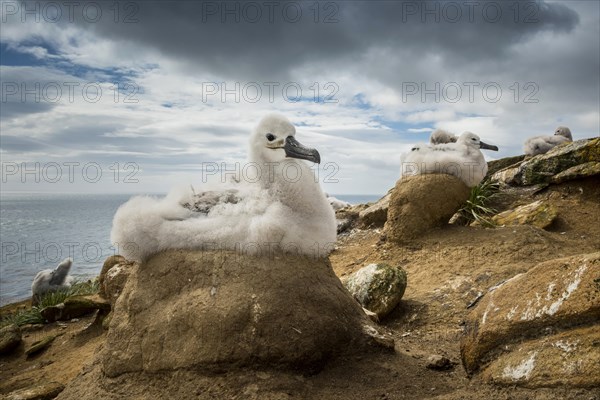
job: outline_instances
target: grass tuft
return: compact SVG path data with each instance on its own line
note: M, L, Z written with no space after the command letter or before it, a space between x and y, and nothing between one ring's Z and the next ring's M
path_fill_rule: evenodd
M486 180L471 189L470 197L458 212L465 223L466 226L476 221L483 225L488 227L495 226L495 223L489 218L493 215L497 213L497 210L489 206L490 201L499 194L499 183Z
M13 324L20 326L28 324L41 324L46 322L40 313L44 308L57 305L64 302L69 296L96 294L99 289L99 284L97 278L92 281L75 282L67 289L48 293L42 296L38 305L25 310L20 310L12 314L3 317L0 321L0 328Z

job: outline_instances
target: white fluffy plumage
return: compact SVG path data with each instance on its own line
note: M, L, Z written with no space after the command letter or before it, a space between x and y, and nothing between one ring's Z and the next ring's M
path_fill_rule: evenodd
M441 129L435 129L430 136L430 144L435 145L441 144L454 143L458 140L457 136L445 130Z
M43 270L37 273L33 280L31 288L34 301L34 304L43 295L49 292L70 288L72 278L68 274L72 265L72 258L67 258L60 263L54 270L50 269Z
M350 203L336 198L337 197L326 195L327 199L331 206L335 211L348 207L352 206L351 205Z
M550 150L558 145L569 142L572 142L572 135L569 127L559 126L555 131L554 135L550 136L539 136L528 138L524 144L524 151L526 155L532 156L546 153Z
M148 197L134 197L118 209L114 217L111 238L123 256L129 259L143 261L153 254L168 249L221 249L241 251L247 254L259 254L274 251L321 257L329 254L336 239L336 222L333 210L312 171L303 159L320 162L320 156L316 150L306 148L295 140L295 128L284 116L272 114L263 118L250 137L249 160L256 172L250 179L241 176L240 182L231 182L201 193L172 191L164 200Z
M461 179L467 186L472 187L480 183L487 173L488 167L480 148L498 151L497 146L492 146L482 142L476 134L469 132L465 132L458 139L456 143L451 143L434 145L422 144L415 145L410 152L402 154L401 159L402 166L401 176L441 173L453 175Z

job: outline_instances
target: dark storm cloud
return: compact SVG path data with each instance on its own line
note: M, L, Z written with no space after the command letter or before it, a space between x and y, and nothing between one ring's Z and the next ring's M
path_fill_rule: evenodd
M366 2L354 1L320 2L316 16L314 2L250 2L256 5L254 9L242 1L164 2L135 2L136 7L121 11L120 20L130 17L130 23L114 23L110 10L104 10L104 17L95 23L89 23L76 12L77 22L101 35L122 42L128 41L157 49L164 55L187 63L188 68L217 73L233 79L286 79L290 71L306 63L357 57L374 47L382 47L391 52L410 49L417 54L434 53L466 63L471 58L502 58L510 46L543 31L570 32L579 22L578 14L565 4L536 1L509 2L484 0L476 2L454 1L372 1ZM255 8L261 13L258 19Z

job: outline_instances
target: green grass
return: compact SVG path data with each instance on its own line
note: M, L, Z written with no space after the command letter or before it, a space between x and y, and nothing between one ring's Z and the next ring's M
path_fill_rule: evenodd
M28 324L40 324L46 322L40 313L44 308L57 305L64 302L66 298L72 296L94 294L98 292L99 288L98 279L91 281L73 283L69 289L48 293L43 296L37 306L33 306L29 309L17 311L16 313L5 316L0 321L0 328L13 324L20 326Z
M497 183L486 180L471 189L470 197L459 211L458 211L466 225L476 221L485 226L495 226L490 217L498 212L488 204L499 194L499 184Z

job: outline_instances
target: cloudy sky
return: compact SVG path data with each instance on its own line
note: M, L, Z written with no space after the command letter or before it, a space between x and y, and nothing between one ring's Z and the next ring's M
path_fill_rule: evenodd
M215 165L231 169L245 160L248 133L263 115L274 110L287 115L297 126L298 140L321 151L322 163L318 174L326 192L340 194L384 194L399 176L400 154L416 142L426 141L431 130L440 127L459 133L469 129L500 148L500 152L486 155L495 158L520 154L525 137L552 133L558 125L570 126L575 138L598 136L600 129L600 1L376 1L163 2L159 1L27 2L0 0L2 15L0 38L2 94L0 120L3 191L134 192L164 192L182 183L201 184Z

